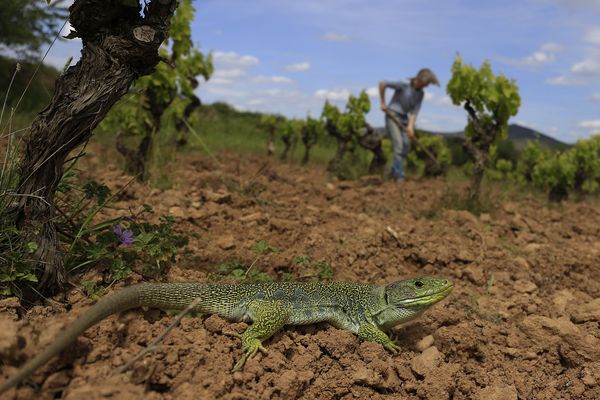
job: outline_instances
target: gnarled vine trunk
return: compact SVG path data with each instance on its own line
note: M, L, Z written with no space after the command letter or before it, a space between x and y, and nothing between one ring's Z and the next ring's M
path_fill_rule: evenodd
M16 227L27 232L24 240L36 242L38 246L34 258L37 264L35 270L40 279L40 289L47 292L61 288L65 284L66 273L58 245L58 239L53 220L55 214L54 195L63 174L63 163L70 152L87 141L95 128L114 104L128 91L131 85L139 76L151 73L159 60L158 49L168 33L169 24L176 7L176 0L153 0L148 2L142 15L139 8L126 5L132 3L120 0L75 0L70 9L70 22L73 29L69 37L81 37L83 45L80 62L70 67L57 81L51 102L35 119L25 143L25 153L20 166L20 179L17 192L18 200L14 220Z

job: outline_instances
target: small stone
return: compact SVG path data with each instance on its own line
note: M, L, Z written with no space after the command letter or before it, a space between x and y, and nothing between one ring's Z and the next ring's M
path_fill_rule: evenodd
M481 222L487 223L491 222L491 218L490 214L486 213L481 213L483 214L480 214L479 218Z
M528 243L528 244L524 246L524 251L528 253L534 253L538 251L538 250L542 248L542 245L537 243Z
M314 225L315 221L314 218L310 217L303 217L302 219L302 223L305 225L309 226Z
M433 346L426 349L420 354L415 357L411 361L411 369L417 374L421 376L425 376L437 368L440 364L442 360L442 355L435 346Z
M226 236L221 236L216 242L217 246L224 250L229 250L235 248L235 240L233 236L234 235L224 235Z
M485 276L480 267L476 265L472 264L471 264L464 268L463 273L471 282L477 285L484 285L486 282Z
M599 383L600 375L600 363L592 363L591 365L583 369L582 374L581 380L586 386L591 387L595 386Z
M223 204L230 203L231 201L231 194L223 191L214 192L214 191L207 190L202 192L201 196L204 201L217 203L218 204Z
M362 229L362 233L367 236L374 236L376 233L375 229L369 227L365 227Z
M221 318L215 315L213 315L209 317L204 321L204 325L207 330L212 333L216 333L220 334L227 325L225 321Z
M514 264L523 270L529 270L530 268L529 264L526 260L526 259L520 256L518 256L513 259Z
M518 393L514 385L496 384L484 388L480 390L475 398L479 400L518 400Z
M264 217L263 213L259 212L254 212L256 213L251 213L240 217L239 220L239 221L244 222L248 222L259 221L263 219L264 219Z
M416 347L418 350L422 352L433 345L434 341L434 337L431 335L429 335L424 337L419 341L417 342Z
M555 294L552 298L552 302L554 303L554 308L559 315L564 314L568 303L573 300L575 300L575 297L572 291L568 289L562 289Z
M530 293L534 292L538 288L536 284L530 281L524 280L518 280L514 283L513 287L515 290L521 293Z
M456 260L469 263L475 261L475 257L474 256L470 251L463 249L461 249L456 257Z
M600 321L600 297L593 300L576 308L572 313L572 320L579 323L591 321Z
M170 214L175 217L179 218L183 218L185 215L185 214L182 208L178 206L174 206L169 209L169 214Z
M326 186L327 189L330 190L335 190L335 186L331 183L327 183Z

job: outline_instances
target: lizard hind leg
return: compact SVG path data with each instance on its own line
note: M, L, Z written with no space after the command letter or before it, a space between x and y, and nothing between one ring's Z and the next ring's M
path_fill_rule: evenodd
M278 301L255 300L250 303L248 307L248 314L252 321L252 325L247 328L240 336L242 349L244 353L240 359L235 365L232 372L240 369L245 365L246 361L254 356L259 350L264 353L268 352L262 345L263 341L268 339L279 330L287 323L289 314L285 307Z

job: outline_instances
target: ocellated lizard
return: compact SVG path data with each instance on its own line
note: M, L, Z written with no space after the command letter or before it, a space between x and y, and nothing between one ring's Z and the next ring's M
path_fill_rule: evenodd
M430 277L419 277L383 285L337 282L284 282L231 284L205 283L149 283L130 286L100 300L56 338L54 342L19 369L16 374L0 385L0 394L19 383L54 356L58 354L73 342L87 329L110 315L133 308L145 306L167 310L184 310L194 299L199 299L193 311L205 314L216 314L232 321L244 321L252 324L240 336L243 355L235 365L234 370L242 368L246 360L254 356L258 350L265 350L261 344L285 325L302 325L326 321L339 328L350 330L364 340L380 343L393 354L401 350L386 334L392 327L417 317L432 305L447 296L454 286L448 279Z

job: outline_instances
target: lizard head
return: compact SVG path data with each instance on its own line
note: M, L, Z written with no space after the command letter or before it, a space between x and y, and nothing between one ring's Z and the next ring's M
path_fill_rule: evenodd
M404 280L392 283L385 286L385 300L387 305L393 307L398 314L395 319L397 324L398 320L409 320L419 315L432 305L438 302L447 296L451 291L453 287L453 283L448 279L436 277L418 277L410 279Z

